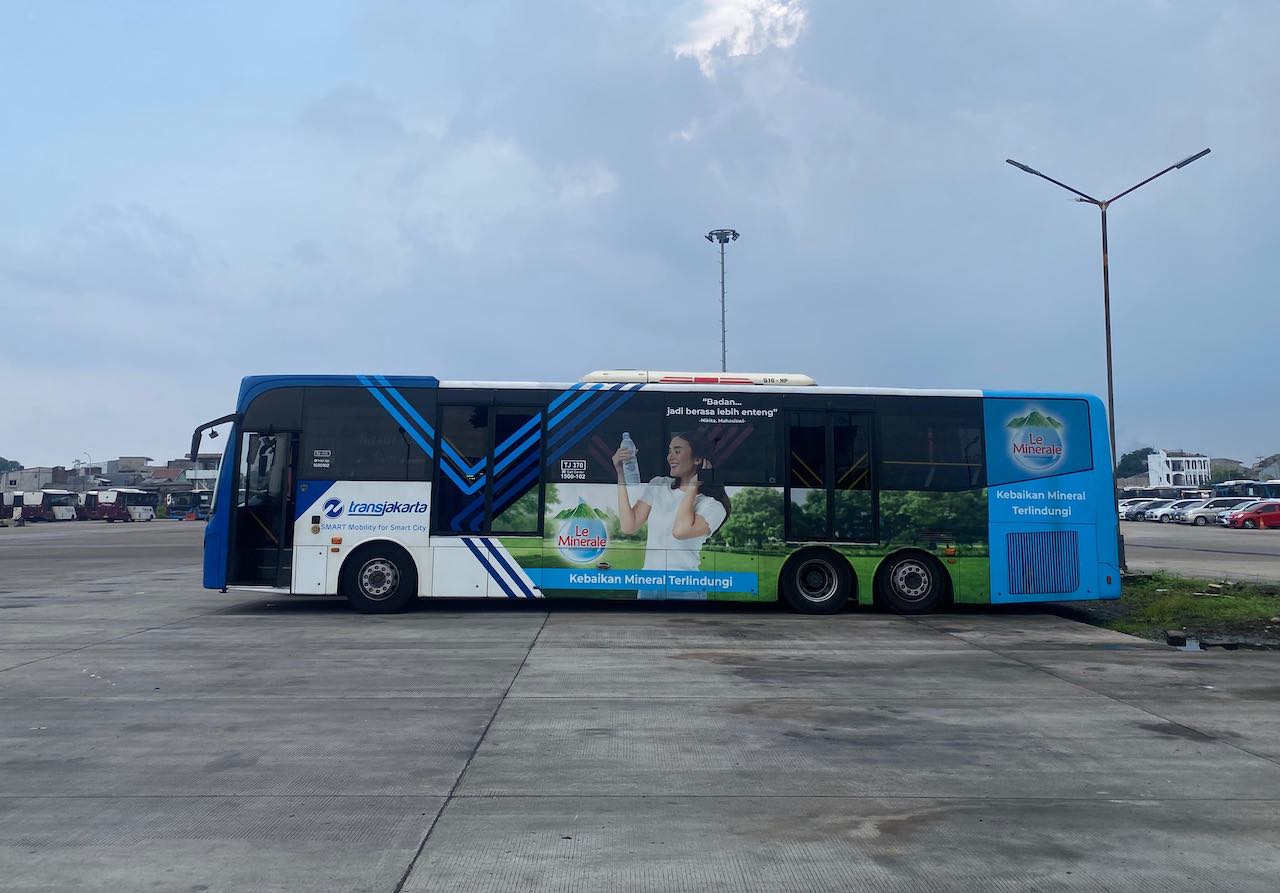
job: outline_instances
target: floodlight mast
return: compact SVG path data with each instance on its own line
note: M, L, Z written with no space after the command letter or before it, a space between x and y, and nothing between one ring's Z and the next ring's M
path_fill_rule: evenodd
M721 315L722 343L722 357L721 372L727 371L727 343L726 320L725 277L725 246L728 242L737 240L741 234L732 229L715 229L706 234L705 238L711 242L718 242L720 246L721 292L721 299L720 303Z

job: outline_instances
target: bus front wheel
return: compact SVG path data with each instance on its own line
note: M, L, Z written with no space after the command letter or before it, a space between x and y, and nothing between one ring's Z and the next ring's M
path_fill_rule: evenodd
M945 570L934 557L921 553L908 552L893 556L887 561L878 579L878 594L881 603L895 613L904 614L924 614L932 611L944 602L947 590Z
M823 549L809 549L796 554L786 563L780 576L780 589L788 604L797 612L811 614L836 614L847 604L854 587L853 574L846 561L839 554Z
M372 544L356 549L343 564L341 592L356 610L362 613L395 613L404 611L417 596L417 571L412 558L402 548L389 544Z

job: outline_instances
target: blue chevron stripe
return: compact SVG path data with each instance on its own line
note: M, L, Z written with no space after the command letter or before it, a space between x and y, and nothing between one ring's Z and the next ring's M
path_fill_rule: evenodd
M591 397L593 393L599 390L603 386L599 384L593 384L588 388L567 407L549 419L547 426L548 430L555 427L567 416L575 409L581 405ZM614 386L610 386L607 390L612 390Z
M470 538L463 537L463 542L485 569L491 578L495 580L511 600L518 597L498 574L495 573L492 567L483 555L472 542Z
M407 421L385 397L372 386L366 386L366 390L370 393L424 451L428 457L434 457L434 452L432 446L416 428Z
M629 399L634 390L621 390L602 394L585 410L572 420L572 423L562 426L553 434L548 437L548 450L555 449L565 441L586 430L590 430L597 426L605 411L611 406L619 405Z
M541 423L542 416L542 412L537 412L530 420L495 448L494 453L495 460L507 447L534 428L539 427ZM497 470L500 470L500 465Z
M514 581L526 598L535 598L533 591L524 583L523 575L512 568L503 555L493 544L489 539L481 538L482 543L498 563Z
M493 506L498 506L505 497L522 485L526 484L537 477L538 454L528 455L514 470L501 478L494 478L494 485ZM482 496L467 503L451 521L451 528L456 530L461 522L469 518L473 513L483 511L484 500ZM514 479L530 468L534 469L531 475L527 475L513 483ZM502 490L497 490L500 484L504 486Z
M585 383L580 382L572 385L553 400L547 408L547 412L552 412L561 404L572 397L575 392L585 387Z
M542 433L539 431L517 447L495 466L495 475L499 474L510 464L520 458L523 453L531 446L537 443ZM541 418L539 417L534 420L540 422Z
M619 394L617 399L590 420L591 424L580 427L552 454L550 444L548 450L549 454L546 463L548 467L580 441L630 399L637 392L633 390Z
M403 396L399 391L388 383L384 376L375 376L386 390L401 407L408 416L414 420L431 439L435 439L435 430L422 416Z

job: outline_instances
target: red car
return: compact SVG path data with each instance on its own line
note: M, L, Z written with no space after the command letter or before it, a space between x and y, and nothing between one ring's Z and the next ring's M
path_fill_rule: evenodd
M1234 528L1244 528L1248 529L1263 528L1280 528L1280 503L1271 502L1257 505L1248 510L1234 513L1228 517L1228 526Z

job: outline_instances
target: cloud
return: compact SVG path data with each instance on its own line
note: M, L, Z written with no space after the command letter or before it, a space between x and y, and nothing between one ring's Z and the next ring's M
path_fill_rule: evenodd
M99 205L81 211L47 237L28 247L0 254L0 275L21 286L59 294L91 293L130 301L163 303L185 296L203 276L206 265L198 239L173 218L138 202L125 205Z
M688 26L686 40L674 47L677 58L694 58L704 76L714 80L717 66L726 58L758 55L771 48L787 49L795 45L807 23L807 12L802 0L705 0L703 14Z
M343 85L327 92L305 107L299 117L300 123L309 128L342 139L391 139L403 137L406 133L394 112L383 100L370 90L352 85Z

